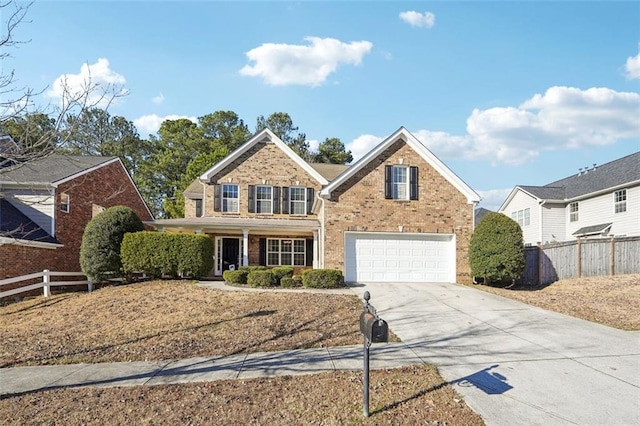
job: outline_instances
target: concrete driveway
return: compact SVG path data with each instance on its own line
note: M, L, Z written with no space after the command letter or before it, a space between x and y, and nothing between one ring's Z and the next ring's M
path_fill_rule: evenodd
M456 284L424 283L370 284L354 289L360 297L366 289L371 293L371 302L393 330L423 361L436 365L444 379L463 395L468 405L483 417L488 425L640 425L640 333L622 331L555 313Z

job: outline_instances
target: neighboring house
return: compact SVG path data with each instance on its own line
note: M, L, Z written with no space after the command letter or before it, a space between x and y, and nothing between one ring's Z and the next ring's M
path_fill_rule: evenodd
M578 238L613 236L640 236L640 151L600 166L594 165L564 179L542 186L516 186L501 206L499 212L504 213L519 223L523 231L524 244L531 245L574 240Z
M347 282L469 282L468 248L474 225L474 208L480 197L437 158L406 129L400 128L353 165L309 164L297 155L270 130L265 129L204 173L185 192L185 218L157 220L148 224L160 230L203 233L210 236L215 242L215 266L212 275L221 275L224 270L245 265L292 265L298 270L306 268L328 268L342 270Z
M474 214L474 220L475 226L477 226L487 213L493 212L492 211L482 207L479 207L475 209Z
M84 228L91 218L106 208L117 205L124 205L133 209L142 220L153 220L152 215L122 163L117 157L103 157L51 155L46 157L9 167L0 168L0 279L24 275L46 269L71 272L80 271L79 252Z

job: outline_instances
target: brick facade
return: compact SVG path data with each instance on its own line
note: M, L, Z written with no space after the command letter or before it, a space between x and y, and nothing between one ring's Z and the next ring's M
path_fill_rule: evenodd
M401 225L404 233L433 233L456 234L456 278L458 282L471 282L468 258L468 251L473 228L473 205L468 204L466 197L418 154L402 140L398 140L385 151L337 189L332 192L331 199L325 201L325 233L324 246L332 248L324 253L325 267L344 270L344 231L398 232ZM400 165L419 167L419 201L402 201L385 199L385 165Z

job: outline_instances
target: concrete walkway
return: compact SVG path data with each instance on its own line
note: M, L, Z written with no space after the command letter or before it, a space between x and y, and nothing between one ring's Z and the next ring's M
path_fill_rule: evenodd
M451 383L471 408L482 416L489 425L640 425L640 333L623 331L544 310L464 286L451 284L370 284L357 290L360 296L367 289L371 295L371 302L390 327L421 360L437 366L443 378Z

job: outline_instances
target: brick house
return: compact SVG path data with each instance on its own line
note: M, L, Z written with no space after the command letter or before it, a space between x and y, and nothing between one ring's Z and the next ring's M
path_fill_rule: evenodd
M469 282L468 248L474 225L474 208L480 197L408 131L400 128L352 166L306 163L268 129L262 131L200 176L185 190L185 218L162 219L147 223L160 231L193 232L209 235L215 242L215 265L212 275L221 275L224 270L244 265L291 265L297 268L329 268L342 270L347 282Z
M133 209L143 221L152 220L152 215L119 158L113 157L53 155L19 165L0 169L0 279L15 277L48 269L58 271L80 272L79 253L84 228L91 218L106 208L122 204Z

